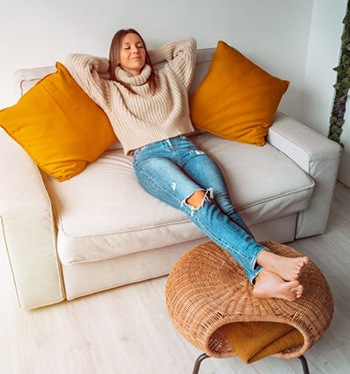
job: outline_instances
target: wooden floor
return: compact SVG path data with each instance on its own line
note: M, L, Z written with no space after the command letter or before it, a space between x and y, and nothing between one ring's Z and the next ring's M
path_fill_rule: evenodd
M8 264L2 242L0 242L0 374L191 374L195 359L201 353L184 340L177 332L169 319L165 304L165 277L121 288L30 312L20 311L17 306ZM333 321L327 332L305 355L308 361L311 373L337 374L350 373L350 323L349 319L350 305L350 189L338 183L327 232L323 235L296 241L289 244L309 256L317 265L325 275L332 289L335 303L335 312ZM200 374L227 373L303 373L299 359L289 360L268 358L247 366L238 358L231 359L208 359L203 362Z

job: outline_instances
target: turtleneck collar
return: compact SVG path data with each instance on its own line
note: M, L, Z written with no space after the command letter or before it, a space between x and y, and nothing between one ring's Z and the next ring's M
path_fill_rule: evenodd
M145 65L142 70L140 74L136 76L134 76L125 71L119 67L116 68L115 73L117 79L132 86L140 86L146 83L151 73L151 68L149 65Z

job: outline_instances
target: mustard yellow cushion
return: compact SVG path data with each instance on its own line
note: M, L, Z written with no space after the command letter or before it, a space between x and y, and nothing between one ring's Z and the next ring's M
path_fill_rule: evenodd
M219 41L212 60L208 73L193 95L190 100L191 120L197 128L227 139L261 146L265 144L265 138L269 127L272 123L280 101L289 86L289 81L282 80L269 74L223 41Z
M43 171L60 181L64 181L73 177L83 171L89 162L93 161L111 144L116 140L112 127L105 113L80 87L70 75L67 69L57 61L56 66L57 72L49 75L42 79L13 106L0 111L0 124L11 137L21 145Z

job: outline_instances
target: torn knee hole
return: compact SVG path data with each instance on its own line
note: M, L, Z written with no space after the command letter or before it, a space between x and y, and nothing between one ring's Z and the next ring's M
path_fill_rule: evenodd
M195 208L199 208L202 204L203 201L206 196L206 195L205 191L201 190L196 190L186 201L187 204Z

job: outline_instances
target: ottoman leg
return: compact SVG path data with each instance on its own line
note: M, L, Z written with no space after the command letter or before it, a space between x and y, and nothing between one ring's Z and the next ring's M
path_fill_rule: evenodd
M300 360L302 364L303 369L303 373L305 374L309 374L309 370L308 365L306 358L303 355L297 358L301 359Z
M195 363L195 366L194 366L192 374L198 374L199 372L200 367L201 363L204 359L209 358L209 356L204 353L200 355L197 359Z
M192 374L198 374L199 372L200 366L203 360L210 357L207 354L203 353L196 359L195 365L193 369ZM303 355L297 358L301 361L301 362L304 374L310 374L307 361L305 357Z

